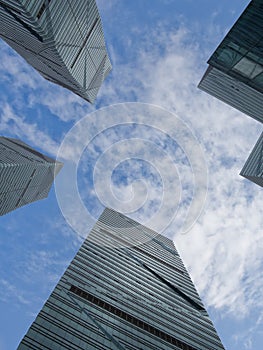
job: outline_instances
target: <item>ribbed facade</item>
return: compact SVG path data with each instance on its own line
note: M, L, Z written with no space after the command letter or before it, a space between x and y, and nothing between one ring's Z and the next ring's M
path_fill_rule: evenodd
M263 96L262 98L263 88L263 5L262 0L252 0L240 17L220 44L208 61L209 67L206 72L199 85L199 88L234 107L261 122L263 122L262 108Z
M106 350L110 349L143 350L153 349L158 350L178 349L191 350L215 350L224 348L185 268L171 240L110 209L105 210L55 288L20 344L18 350L39 349L66 350L94 349Z
M199 85L202 90L208 93L233 107L255 119L260 122L263 122L262 106L263 104L263 94L255 89L254 89L242 82L220 70L210 65Z
M257 142L251 153L244 166L240 173L240 175L241 175L246 178L263 187L263 133L262 133Z
M213 54L208 61L209 66L206 71L198 86L199 88L233 107L262 123L263 123L263 115L262 111L263 101L263 4L262 0L252 0ZM262 136L261 136L242 170L240 174L250 180L261 186L262 186L262 169L263 165L262 150Z
M0 215L3 215L24 205L47 197L55 176L62 167L62 163L56 161L47 156L45 156L38 152L19 140L10 138L0 137Z
M95 0L15 0L17 1L4 0L0 1L0 36L45 78L74 92L89 102L94 102L101 84L110 71L111 66L105 45L101 20Z

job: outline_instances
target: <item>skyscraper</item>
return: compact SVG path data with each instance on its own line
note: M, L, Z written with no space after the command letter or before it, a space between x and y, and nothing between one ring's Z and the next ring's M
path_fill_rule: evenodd
M106 50L101 21L95 0L80 0L76 1L56 0L37 0L33 1L23 0L2 0L0 4L0 36L45 78L74 92L89 102L93 102L103 81L112 68Z
M202 79L199 84L199 88L207 92L213 96L225 102L233 107L250 116L258 121L263 122L262 106L263 104L263 7L262 0L252 0L212 55L208 61L209 66Z
M208 61L209 66L206 71L198 86L202 90L223 101L260 122L263 123L262 104L263 106L263 5L262 0L252 0L212 55ZM262 169L263 165L262 148L262 134L254 149L248 159L240 174L250 180L262 186Z
M62 167L62 163L56 161L49 157L38 152L26 144L17 139L0 137L0 215L3 215L15 209L34 201L46 198L53 182L54 178Z
M262 133L253 149L240 173L240 175L241 175L246 178L263 187L263 133Z
M19 350L38 349L67 350L93 349L162 350L174 349L197 350L224 349L222 344L187 272L171 240L163 236L111 209L105 209L90 234L81 247L18 347Z

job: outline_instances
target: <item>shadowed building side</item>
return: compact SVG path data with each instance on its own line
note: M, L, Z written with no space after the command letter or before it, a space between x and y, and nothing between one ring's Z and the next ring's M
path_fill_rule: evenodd
M263 106L263 95L262 93L220 70L210 65L207 70L198 87L204 91L253 118L262 123L263 121L262 104Z
M22 206L47 197L55 177L62 167L63 163L55 161L51 158L40 153L19 140L11 138L0 137L0 215L3 215Z
M95 0L68 1L64 0L38 0L32 1L22 0L14 1L0 0L0 36L45 78L74 92L89 102L93 103L103 81L111 70L111 66L105 44L101 20Z
M250 116L258 121L263 122L262 108L263 96L263 4L261 0L252 0L212 55L208 61L209 66L201 81L198 86L201 89L246 114Z
M263 101L263 5L262 0L252 0L212 55L208 61L209 66L201 80L198 86L199 88L260 122L263 123L263 115L262 111ZM250 180L261 186L262 186L262 150L261 146L262 142L262 135L250 155L240 174Z
M240 175L259 185L263 188L263 133L262 133L253 149L240 173Z
M45 350L49 349L78 350L85 349L118 350L202 350L206 349L223 350L223 346L182 261L171 240L111 209L105 209L45 304L19 345L18 350Z

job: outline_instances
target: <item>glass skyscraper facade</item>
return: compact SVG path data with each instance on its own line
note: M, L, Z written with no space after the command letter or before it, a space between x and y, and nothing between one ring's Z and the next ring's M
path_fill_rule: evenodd
M263 115L262 111L263 101L263 5L262 0L252 0L237 21L212 55L208 61L209 66L199 84L199 88L217 98L255 119L263 124ZM248 159L240 174L250 180L261 186L262 186L262 169L263 165L262 150L262 134Z
M111 209L105 209L45 304L19 345L18 350L39 349L66 350L95 349L146 350L150 349L157 350L179 349L190 350L217 350L224 348L189 276L171 240Z
M105 45L101 20L95 0L76 0L72 1L60 0L2 0L0 4L0 36L45 78L74 92L89 102L94 102L101 84L110 71L111 66Z
M63 164L54 160L53 159L38 152L18 139L0 137L0 215L3 215L26 204L42 199L46 198L52 185L54 178L63 166Z
M262 133L252 151L250 155L240 173L240 175L241 175L246 178L263 187L263 133Z
M263 122L262 108L263 100L263 5L261 0L252 0L237 21L212 55L208 61L209 66L198 87L203 90L252 117L258 121Z

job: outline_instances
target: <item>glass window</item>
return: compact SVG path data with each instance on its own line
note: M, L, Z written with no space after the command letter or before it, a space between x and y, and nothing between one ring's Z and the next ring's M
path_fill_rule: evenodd
M246 76L252 79L253 79L258 75L263 72L263 66L251 60L246 57L243 57L233 68L233 70L237 71Z

